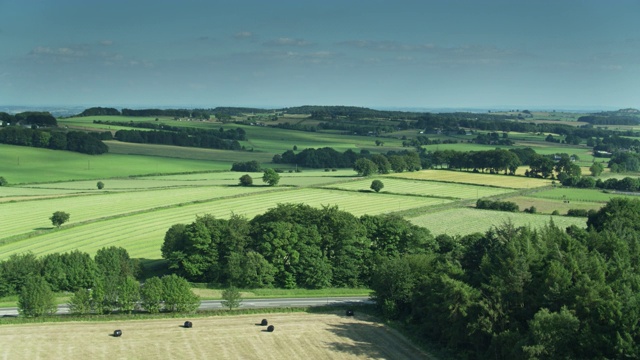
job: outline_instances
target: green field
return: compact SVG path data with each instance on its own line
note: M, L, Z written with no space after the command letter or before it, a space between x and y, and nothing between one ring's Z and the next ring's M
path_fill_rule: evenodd
M530 226L534 228L545 226L552 219L559 228L563 229L571 225L575 225L584 228L586 225L586 219L572 217L543 215L520 213L515 213L467 208L459 208L442 211L409 218L412 223L428 228L434 235L446 234L451 236L456 235L462 236L477 232L483 233L492 227L499 226L511 221L514 226Z
M11 184L94 179L101 179L136 175L229 170L230 164L221 162L192 159L183 159L164 157L114 154L106 154L94 156L71 152L0 144L0 152L4 155L0 157L0 169L2 169L2 176Z
M244 215L250 218L282 203L303 203L317 207L334 205L357 216L365 214L380 214L445 204L451 200L383 194L372 194L344 191L307 188L279 187L274 191L259 191L271 188L263 187L247 188L231 187L219 191L217 195L229 197L214 199L215 193L212 189L203 196L201 187L193 189L193 198L201 197L197 202L185 203L186 199L196 201L180 193L188 188L140 192L132 192L74 198L37 200L37 209L29 213L36 201L9 203L0 205L0 213L9 224L3 236L8 243L0 247L0 261L13 254L28 251L41 255L53 252L66 252L76 249L93 254L99 249L106 246L121 246L127 249L132 257L159 259L161 245L166 231L172 224L193 222L198 215L210 214L222 218L227 218L232 214ZM68 225L53 230L48 218L53 211L66 211L72 216ZM18 235L23 239L16 241L7 241ZM175 195L173 204L169 195Z
M406 194L411 195L448 198L463 199L474 199L505 194L513 191L509 189L493 187L439 182L435 181L425 181L404 179L388 177L376 178L382 181L384 186L380 193ZM354 191L368 191L374 178L329 185L324 187L342 189Z
M497 174L485 174L459 171L439 170L422 170L422 171L393 174L389 176L407 179L424 180L439 181L453 183L459 183L517 189L532 189L551 185L551 180L544 179L530 178L519 176L512 176Z
M599 208L614 195L591 190L552 188L552 180L445 170L428 170L362 178L349 168L333 171L297 169L293 166L270 163L273 155L292 149L331 147L341 152L348 150L384 153L390 150L403 150L402 139L418 136L417 130L401 130L378 137L347 134L341 131L305 132L268 127L195 120L180 121L162 116L157 122L174 126L219 129L243 128L249 140L241 142L248 151L231 151L105 141L111 152L98 156L0 144L0 170L11 186L0 188L0 215L3 219L3 231L0 235L0 260L16 253L31 251L38 255L76 249L94 254L101 247L115 245L125 247L134 258L160 259L160 247L167 229L175 223L190 223L198 216L209 214L222 218L237 214L251 218L281 203L305 203L315 207L334 206L357 215L395 213L403 214L434 233L462 234L486 230L508 219L518 225L540 226L548 222L550 211L557 210L562 214L570 208ZM587 166L592 162L587 146L572 146L544 142L545 134L509 133L519 147L528 146L543 154L562 152L581 156L580 165ZM250 173L255 184L251 187L238 187L241 172L229 172L232 162L256 160L264 166L283 169L278 187L266 187L261 180L262 173ZM482 211L468 208L469 203L479 198L496 197L513 200L522 208L535 206L542 215ZM154 117L93 116L59 119L61 126L114 132L122 127L93 124L93 120L156 122ZM496 147L463 142L472 137L423 134L431 139L455 139L460 143L424 146L427 151L451 149L459 151L488 150ZM534 121L575 121L575 114L534 113ZM54 211L70 212L71 220L59 229L52 228L49 218ZM303 115L285 115L276 121L312 125L319 123ZM585 223L584 219L553 217L558 225ZM379 194L369 190L373 179L381 179L385 186ZM105 189L97 190L96 181L104 181ZM263 116L261 121L268 125L276 123ZM375 140L382 140L385 146L375 146ZM517 174L522 174L527 167L522 167ZM609 176L625 177L619 174L605 174Z

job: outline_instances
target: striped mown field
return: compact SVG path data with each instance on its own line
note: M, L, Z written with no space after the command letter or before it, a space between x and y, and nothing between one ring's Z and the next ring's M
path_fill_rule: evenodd
M551 185L551 180L524 177L520 176L512 176L500 174L486 174L460 171L440 170L421 170L421 171L392 174L388 176L409 179L439 181L446 182L470 184L509 188L516 189L536 188Z
M211 188L175 189L78 197L76 203L68 202L75 198L40 200L36 210L35 201L29 202L6 203L0 206L0 216L5 216L7 226L3 238L7 239L11 235L21 235L26 238L0 246L0 259L4 259L12 254L31 251L38 256L53 252L66 252L76 249L93 254L99 249L106 246L121 246L128 250L131 256L152 259L160 259L160 248L167 230L173 224L193 222L198 215L210 214L224 219L234 214L252 217L274 207L279 203L304 203L314 207L336 206L355 215L387 213L449 203L450 200L399 195L362 193L346 191L306 188L279 187L275 188L261 187L250 188L233 187L220 190L217 197ZM75 226L64 226L57 230L51 230L51 224L48 219L54 211L67 211L71 216L69 225L82 221L86 223ZM191 203L186 203L188 191L194 191ZM176 206L165 206L172 198ZM117 202L112 199L122 200Z
M388 193L427 196L451 198L464 199L473 199L504 194L512 192L512 189L483 186L479 186L463 184L447 183L434 181L412 180L396 177L382 177L353 181L330 185L326 185L327 188L335 188L354 191L369 190L372 180L377 179L383 181L384 187L380 193Z
M450 209L434 213L430 213L415 217L408 218L412 223L429 229L433 235L447 234L448 235L466 235L477 232L483 233L493 227L502 225L510 221L515 226L529 226L536 228L547 225L551 219L559 227L563 229L571 225L575 225L582 228L586 227L586 218L582 218L536 214L516 213L468 208L460 208L456 209Z

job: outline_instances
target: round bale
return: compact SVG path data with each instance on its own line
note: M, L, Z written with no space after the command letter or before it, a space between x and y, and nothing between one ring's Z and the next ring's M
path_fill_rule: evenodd
M118 329L119 330L115 330L113 333L113 336L116 337L120 337L122 335L122 331Z
M346 310L346 316L354 316L354 311L350 309L348 310Z
M275 328L274 327L273 325L269 325L267 328L268 333L269 332L273 332Z
M191 321L185 321L184 324L184 328L192 328L193 325Z
M267 326L268 324L268 323L267 319L262 319L261 324L261 326Z

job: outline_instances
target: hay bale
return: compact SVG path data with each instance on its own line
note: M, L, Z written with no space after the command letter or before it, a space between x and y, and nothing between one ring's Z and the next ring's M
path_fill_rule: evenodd
M350 309L346 310L346 316L354 316L354 311Z
M119 330L115 330L113 333L113 336L116 337L120 337L122 335L122 331L118 329Z
M268 323L267 319L262 319L261 323L259 324L262 326L267 326L268 324Z
M191 321L185 321L184 324L184 328L192 328L193 325Z
M273 325L269 325L267 328L268 333L269 332L273 332L275 329Z

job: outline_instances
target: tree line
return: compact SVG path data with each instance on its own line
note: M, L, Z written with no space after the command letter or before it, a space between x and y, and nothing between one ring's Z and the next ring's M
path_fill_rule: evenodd
M427 229L415 226L400 217L388 215L357 217L336 207L325 207L318 209L302 204L281 204L250 220L234 214L228 219L218 219L210 215L201 216L189 224L174 224L167 232L161 249L163 258L167 260L172 271L190 281L243 288L277 287L284 288L296 288L357 287L369 285L371 273L382 259L408 253L423 253L435 246L433 238Z
M71 312L79 314L96 313L103 314L119 311L129 312L141 308L150 312L167 311L194 311L199 305L199 300L191 291L189 283L184 279L174 275L168 277L147 279L142 286L137 279L141 273L141 268L137 260L131 259L125 249L118 247L106 247L97 251L94 259L86 253L75 251L67 253L54 253L38 258L31 253L15 254L0 263L0 297L18 295L20 312L28 316L37 316L55 313L55 292L69 292L73 294L69 303Z
M18 125L38 127L57 127L57 121L55 117L48 112L34 112L30 111L28 112L23 112L12 115L5 112L0 112L0 125L6 126L7 124L14 125Z
M437 246L422 254L406 254L383 259L372 272L371 285L377 307L385 317L409 323L417 336L451 349L462 359L592 359L635 358L640 357L640 330L637 325L640 319L640 226L637 221L640 214L640 201L614 198L600 210L588 214L587 229L572 226L563 231L551 222L541 230L504 224L482 234L478 233L460 237L441 235L435 238Z
M102 154L108 152L108 147L101 141L112 138L110 132L97 133L93 132L88 133L79 131L63 131L55 129L34 129L17 126L6 126L0 128L0 143L14 145L36 147L57 150L65 150L94 155Z

